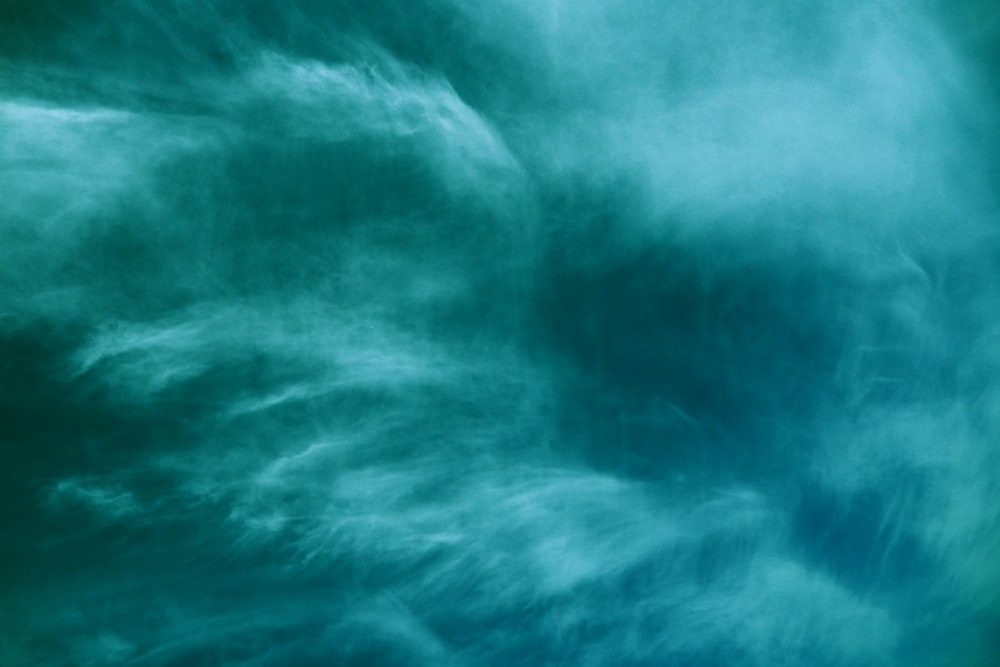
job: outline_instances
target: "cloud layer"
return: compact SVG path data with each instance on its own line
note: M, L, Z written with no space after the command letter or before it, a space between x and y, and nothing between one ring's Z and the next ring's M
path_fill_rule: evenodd
M891 2L732 2L725 11L697 2L310 2L219 5L188 0L172 3L7 3L0 41L0 424L3 542L0 548L0 663L15 665L896 665L990 664L997 654L1000 465L1000 314L998 245L996 61L988 48L998 13L971 1L955 7Z

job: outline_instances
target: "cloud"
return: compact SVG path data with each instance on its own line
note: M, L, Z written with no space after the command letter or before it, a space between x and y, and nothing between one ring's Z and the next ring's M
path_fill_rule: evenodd
M1 362L3 469L13 509L1 515L16 538L1 550L0 602L11 634L0 638L0 659L17 664L487 664L923 664L987 650L981 635L996 622L997 473L996 296L996 103L982 85L988 68L940 15L894 2L733 3L725 12L698 2L571 3L500 0L479 5L421 1L403 5L309 2L209 8L203 3L21 8L2 65L18 72L0 84L0 324L11 358Z

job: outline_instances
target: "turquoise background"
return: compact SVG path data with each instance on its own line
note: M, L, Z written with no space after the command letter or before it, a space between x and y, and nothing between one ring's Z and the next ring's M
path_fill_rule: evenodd
M887 665L995 665L1000 658L1000 210L998 206L1000 13L995 2L586 0L205 2L0 0L0 666L365 665Z

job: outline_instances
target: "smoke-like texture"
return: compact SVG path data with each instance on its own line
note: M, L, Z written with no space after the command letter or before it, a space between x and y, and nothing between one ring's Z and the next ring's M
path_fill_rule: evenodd
M2 0L0 21L0 664L10 667L380 665L976 666L1000 665L1000 10L990 0L730 0L251 1L163 0Z

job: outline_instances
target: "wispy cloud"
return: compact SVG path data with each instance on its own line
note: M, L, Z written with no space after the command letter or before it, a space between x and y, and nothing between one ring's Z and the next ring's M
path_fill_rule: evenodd
M893 2L736 2L724 9L689 1L618 3L500 0L478 5L422 0L415 3L259 3L241 8L195 2L14 6L0 43L0 302L0 502L8 546L0 547L0 661L16 665L540 664L870 665L975 663L993 649L985 634L1000 616L995 552L1000 544L997 352L997 99L986 84L993 72L953 11Z

